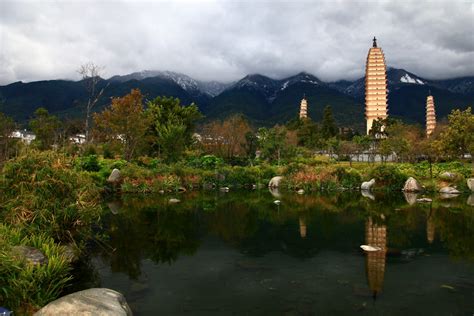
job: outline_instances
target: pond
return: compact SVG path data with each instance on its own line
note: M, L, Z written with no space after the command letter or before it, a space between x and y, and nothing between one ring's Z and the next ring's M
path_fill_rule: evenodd
M135 315L332 315L343 314L392 315L473 315L474 309L474 196L460 196L446 200L436 195L429 203L416 202L417 196L361 194L355 191L324 195L270 192L263 189L254 191L220 192L193 192L175 195L145 195L123 196L121 200L108 202L109 212L103 218L103 241L95 244L89 262L77 271L77 287L101 286L114 289L124 294ZM364 252L360 245L370 245L378 251ZM169 204L169 198L179 198L181 203Z

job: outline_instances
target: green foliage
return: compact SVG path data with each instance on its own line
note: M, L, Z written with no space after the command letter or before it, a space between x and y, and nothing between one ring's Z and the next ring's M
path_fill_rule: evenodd
M53 238L49 237L46 233L41 233L34 235L28 235L21 229L0 223L0 302L20 315L21 313L29 314L50 302L58 297L71 280L71 276L69 274L71 269L64 255L64 248L54 242ZM47 258L47 264L39 265L32 265L15 256L11 247L21 245L33 247L43 252Z
M57 117L49 114L45 108L38 108L34 114L34 118L30 122L30 127L36 136L35 142L39 149L45 150L46 149L50 149L51 146L59 141L59 130L61 126L61 123Z
M354 189L359 188L362 181L362 177L358 171L352 168L348 168L338 167L335 171L334 173L338 182L341 187L348 189Z
M97 155L91 155L87 156L78 158L75 162L78 167L82 170L92 172L96 172L100 170L101 168Z
M448 118L449 123L445 130L441 132L436 142L437 147L446 155L452 157L462 157L465 153L469 153L474 157L474 116L471 112L471 108L470 107L463 111L457 109L452 111Z
M148 107L146 112L152 127L149 131L149 139L156 152L164 157L168 161L175 161L179 159L187 146L192 143L192 136L196 121L202 117L196 105L192 104L188 106L182 106L179 99L162 97L158 97L148 103Z
M100 196L99 191L89 176L79 173L72 168L73 163L71 159L49 151L43 152L31 151L27 154L6 163L3 169L3 176L0 186L2 204L0 208L0 218L6 223L13 225L19 225L29 232L34 233L44 232L56 240L68 240L72 238L76 238L81 231L90 229L90 225L99 219L100 209L98 204Z
M10 137L11 133L15 130L16 125L14 121L10 118L0 112L0 163L5 160L9 158L13 153L15 140Z
M215 169L220 166L223 165L224 161L222 158L217 157L214 155L203 155L205 156L195 157L193 158L187 163L191 166L196 168L200 168L208 170L212 170Z
M336 136L338 133L338 128L334 119L331 106L327 105L324 109L321 130L321 134L324 138L328 138Z
M395 166L383 164L384 165L379 165L370 170L369 178L374 178L376 182L375 187L378 188L388 190L401 190L408 176L403 173Z
M269 129L265 128L261 128L258 130L259 142L259 148L261 152L261 156L271 162L276 162L280 163L281 159L285 159L293 156L294 152L294 147L287 143L287 129L284 127L276 126Z

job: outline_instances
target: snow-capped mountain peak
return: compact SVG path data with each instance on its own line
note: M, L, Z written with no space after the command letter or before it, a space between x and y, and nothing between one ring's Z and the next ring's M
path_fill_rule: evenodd
M400 82L407 83L415 84L419 84L424 85L425 83L421 80L417 78L412 78L408 73L406 74L400 78Z

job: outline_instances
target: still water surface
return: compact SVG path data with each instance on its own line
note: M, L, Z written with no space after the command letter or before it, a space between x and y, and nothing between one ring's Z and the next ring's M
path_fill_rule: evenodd
M433 203L415 203L416 197L400 195L361 196L359 192L348 192L329 195L298 195L291 193L276 195L264 190L248 192L194 192L176 196L124 196L122 200L109 202L110 212L104 219L105 243L94 247L89 267L81 272L82 287L99 286L114 289L124 294L135 315L401 315L474 315L474 206L474 196L461 196L451 199L434 198ZM359 247L364 244L380 248L375 252L365 252ZM170 197L180 198L181 204L168 204ZM280 205L273 203L277 199L282 201Z

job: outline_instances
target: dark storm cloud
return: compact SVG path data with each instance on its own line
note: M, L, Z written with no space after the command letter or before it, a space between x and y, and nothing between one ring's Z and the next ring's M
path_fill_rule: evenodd
M147 69L166 70L182 72L199 79L235 80L249 73L260 73L275 77L290 75L300 71L310 72L324 80L353 79L363 75L366 55L373 35L377 36L386 55L387 63L393 67L404 68L426 78L444 78L474 74L474 4L470 1L296 1L175 1L171 2L133 1L21 1L0 0L0 84L21 80L26 81L54 78L77 78L76 68L89 60L105 67L104 77Z

